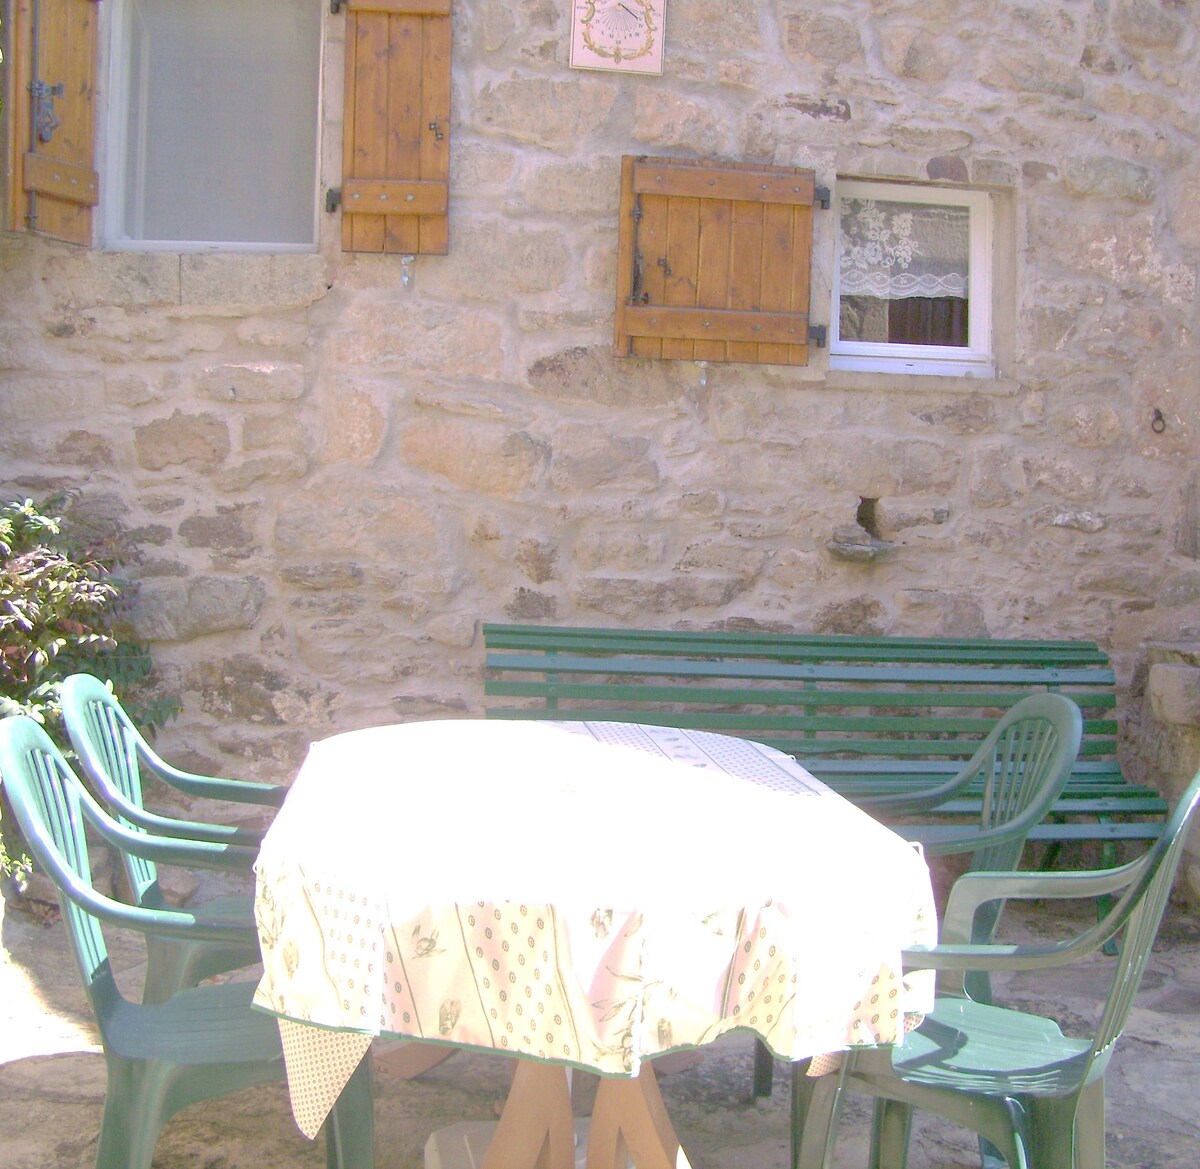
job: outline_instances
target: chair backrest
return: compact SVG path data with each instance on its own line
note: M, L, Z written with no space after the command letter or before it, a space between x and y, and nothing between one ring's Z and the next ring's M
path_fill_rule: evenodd
M59 889L61 907L77 964L98 1019L102 1021L116 990L99 921L63 892L65 887L93 894L89 853L84 830L80 784L62 755L39 724L24 715L0 720L0 778L33 858Z
M1083 730L1082 715L1077 705L1064 695L1049 692L1030 695L1015 704L997 722L972 758L971 765L982 784L981 828L997 828L1019 820L1029 829L1043 819L1065 786L1078 753ZM1024 834L983 848L976 851L971 865L975 870L1002 871L1017 868L1025 841Z
M98 679L88 674L76 674L65 679L60 688L63 722L83 769L102 797L121 822L138 831L138 826L121 814L122 807L128 805L139 808L144 805L139 753L150 749L112 692ZM157 867L153 861L123 851L121 855L135 904L160 905Z
M1122 1033L1141 981L1168 902L1191 822L1200 804L1200 772L1197 772L1175 807L1159 838L1136 863L1140 871L1095 931L1101 936L1111 936L1120 929L1120 944L1112 986L1097 1026L1093 1047L1093 1066L1090 1079L1103 1072L1117 1040Z

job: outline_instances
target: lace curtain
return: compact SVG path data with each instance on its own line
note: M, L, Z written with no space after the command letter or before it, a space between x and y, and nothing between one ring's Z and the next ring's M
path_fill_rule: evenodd
M842 340L892 344L964 347L968 344L968 269L970 250L970 210L965 207L853 198L841 202L841 238L839 335Z
M968 289L969 209L960 207L853 198L841 202L841 292L843 296L864 296L892 300L916 297L966 299Z

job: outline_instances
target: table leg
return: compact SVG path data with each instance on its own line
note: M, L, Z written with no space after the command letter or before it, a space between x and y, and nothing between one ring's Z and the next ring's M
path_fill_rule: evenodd
M536 1061L523 1059L518 1061L506 1104L479 1169L574 1169L574 1126L566 1070L562 1067Z
M690 1162L681 1148L662 1099L652 1065L645 1062L638 1077L631 1079L603 1078L597 1090L589 1131L586 1169L626 1169L631 1159L636 1169L690 1169Z

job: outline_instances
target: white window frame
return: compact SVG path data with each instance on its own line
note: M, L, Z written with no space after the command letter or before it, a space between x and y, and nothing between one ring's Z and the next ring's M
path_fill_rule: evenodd
M992 256L993 218L991 198L987 192L864 180L838 180L833 206L836 242L833 268L830 355L830 368L836 370L995 378L996 368L992 337ZM913 345L845 340L840 337L841 204L844 199L863 199L963 207L970 212L968 294L968 347Z
M115 3L107 13L107 89L100 141L102 164L100 223L100 244L105 250L142 252L306 254L316 252L319 248L321 220L319 207L321 142L324 78L325 30L322 22L318 46L318 61L322 74L318 81L315 146L312 161L312 226L310 239L304 242L180 240L137 239L124 233L124 212L126 193L126 152L131 149L144 149L144 143L130 143L128 138L130 86L127 74L132 48L128 41L129 24L123 3Z

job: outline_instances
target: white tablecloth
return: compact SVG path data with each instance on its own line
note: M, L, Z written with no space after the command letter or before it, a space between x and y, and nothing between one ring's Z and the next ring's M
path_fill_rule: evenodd
M379 727L315 742L259 853L256 907L265 969L254 1002L281 1017L294 1111L302 1130L313 1134L372 1036L383 1033L498 1050L617 1075L635 1075L642 1060L674 1048L703 1045L734 1028L750 1029L786 1060L899 1039L907 1016L927 1010L933 988L926 978L906 987L900 976L900 949L937 941L929 871L916 849L813 779L790 758L759 744L715 734L622 724L453 720Z

